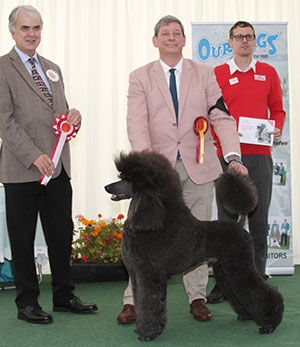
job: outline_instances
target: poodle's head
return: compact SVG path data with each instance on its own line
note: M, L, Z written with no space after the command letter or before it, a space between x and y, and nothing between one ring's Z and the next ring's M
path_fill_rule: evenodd
M115 160L116 167L119 172L119 177L121 181L113 183L105 187L108 192L112 194L112 200L118 201L123 199L132 198L128 215L128 220L132 228L145 230L150 229L157 229L162 227L167 215L166 206L169 206L182 197L182 190L178 174L172 167L168 159L162 155L156 152L146 151L140 152L130 152L129 154L121 153Z
M172 167L168 159L162 155L156 152L146 151L140 152L132 152L128 154L121 153L115 160L116 169L120 172L119 176L122 180L132 183L133 193L135 193L165 196L167 199L171 193L181 190L181 186L177 172Z

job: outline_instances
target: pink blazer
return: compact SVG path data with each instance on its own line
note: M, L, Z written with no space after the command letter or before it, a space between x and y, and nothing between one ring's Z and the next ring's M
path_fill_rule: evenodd
M177 126L172 99L164 73L159 61L152 62L132 72L129 79L127 126L129 139L133 150L138 151L149 149L160 153L166 156L174 167L179 150L183 163L191 179L197 184L202 184L215 180L222 171L212 139L210 129L205 133L204 156L204 164L196 163L196 150L198 138L193 131L193 124L195 119L200 116L205 117L210 125L212 124L221 143L222 149L225 155L231 152L240 153L240 147L235 120L222 111L215 109L208 115L208 110L214 105L221 96L221 92L216 80L213 68L204 64L200 64L188 59L183 59L179 98L179 121Z

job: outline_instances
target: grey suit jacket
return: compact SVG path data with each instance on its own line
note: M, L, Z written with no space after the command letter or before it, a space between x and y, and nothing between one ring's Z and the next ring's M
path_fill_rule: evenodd
M9 54L5 55L0 58L0 136L2 140L2 144L0 152L0 182L7 183L14 183L38 181L42 175L40 173L33 163L40 154L45 153L50 156L57 140L56 136L53 132L52 127L55 118L61 114L67 114L68 110L67 102L65 97L63 81L61 72L58 66L45 58L38 56L45 73L49 69L56 71L60 79L56 82L49 81L54 101L54 105L52 109L49 102L36 85L31 76L14 49L12 49ZM62 163L70 178L70 154L68 142L66 143L53 178L57 177L61 171Z

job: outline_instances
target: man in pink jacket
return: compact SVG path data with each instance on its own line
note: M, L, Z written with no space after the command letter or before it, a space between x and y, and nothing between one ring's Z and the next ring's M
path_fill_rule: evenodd
M216 81L213 68L203 64L198 64L188 59L183 58L182 51L186 41L182 24L177 18L170 16L164 16L156 25L154 29L153 44L159 51L160 59L150 63L132 72L129 79L128 106L127 122L129 139L133 150L138 151L146 149L158 152L166 156L179 173L183 189L185 202L195 217L201 220L210 220L211 212L214 180L218 178L222 171L211 136L209 129L211 123L214 127L221 142L225 160L229 162L229 166L246 175L248 170L240 163L240 149L239 140L234 119L229 115L222 101L221 92ZM189 299L190 310L196 320L211 320L211 313L206 306L206 287L208 280L208 269L206 264L184 274L183 279L185 288ZM117 319L118 323L133 323L135 319L134 305L130 280L124 295L124 307ZM199 136L195 134L193 127L195 119L198 119ZM198 140L200 146L197 153Z

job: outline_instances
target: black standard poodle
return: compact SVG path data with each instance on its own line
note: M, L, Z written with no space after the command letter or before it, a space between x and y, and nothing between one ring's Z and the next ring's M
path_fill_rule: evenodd
M136 329L140 340L147 341L154 339L161 333L166 323L166 298L167 280L170 275L181 273L204 262L213 264L214 275L218 285L236 312L239 320L252 319L260 328L259 333L271 333L281 322L284 308L283 299L280 293L263 280L260 274L256 271L253 258L253 249L251 235L236 222L220 221L199 221L193 216L183 200L182 190L178 174L165 157L155 152L143 151L126 154L122 153L114 160L121 180L106 186L106 191L110 193L114 201L132 198L125 223L122 245L122 257L132 281L136 319ZM228 174L222 175L217 184L220 194L229 200L229 209L244 213L254 208L253 201L256 197L247 186L250 180L240 175ZM236 194L241 194L237 199Z

